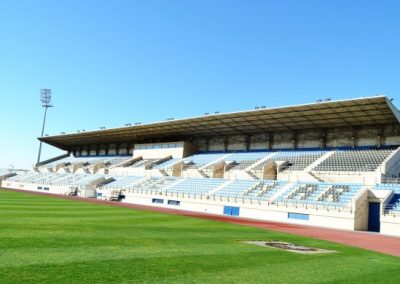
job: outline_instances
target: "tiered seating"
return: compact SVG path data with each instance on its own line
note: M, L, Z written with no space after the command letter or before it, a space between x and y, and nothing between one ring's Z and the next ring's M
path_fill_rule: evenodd
M11 181L24 183L39 184L44 185L67 186L77 186L81 185L82 186L88 184L93 181L103 176L95 175L80 175L64 173L60 174L56 173L43 173L29 172L24 174L15 176L6 181Z
M265 152L251 152L247 153L238 153L232 154L224 159L226 161L231 161L236 162L234 166L229 169L232 170L243 170L247 168L253 164L269 155L271 153Z
M337 184L313 183L297 183L288 191L280 195L277 199L278 202L282 202L292 204L307 204L312 205L335 206L345 207L355 196L361 189L361 185L347 185Z
M132 176L128 177L116 177L114 181L103 186L101 187L104 189L133 189L135 184L139 181L143 179L143 177L135 176Z
M44 167L48 167L49 168L58 165L63 164L66 166L79 164L83 164L84 165L86 169L93 170L94 166L97 164L101 163L105 163L106 164L106 168L109 168L121 163L131 158L130 156L111 156L97 157L99 156L93 157L75 157L71 156L47 164L42 166Z
M104 161L107 165L108 167L112 167L119 164L124 162L132 158L131 156L123 156L125 157L120 156L116 156L114 157L108 158Z
M318 190L318 185L316 184L304 184L297 186L296 186L294 191L293 191L286 197L287 199L306 200Z
M177 182L174 185L167 189L168 193L176 194L195 195L206 195L210 191L217 188L226 182L226 180L216 179L184 179Z
M314 169L316 171L359 171L364 172L371 171L375 171L383 162L393 151L389 149L379 150L376 149L372 150L338 150L331 156L325 160Z
M103 163L106 165L102 168L111 168L131 158L129 155L129 157L125 156L126 157L116 156L113 156L109 157L105 157L97 159L91 160L88 162L85 163L88 164L84 167L82 168L86 169L90 169L89 170L92 174L96 165L102 163Z
M375 184L374 190L389 190L394 192L395 193L400 194L400 184L377 184L376 186Z
M384 190L393 191L394 195L392 199L386 206L385 211L389 213L395 213L400 214L400 184L379 184L375 185L374 190Z
M143 159L138 161L129 167L136 168L137 168L145 166L154 162L158 160L156 159Z
M184 162L187 163L192 164L187 168L192 168L197 169L208 164L218 160L219 159L221 159L225 154L198 154L183 159Z
M156 169L163 169L171 167L175 164L177 163L182 159L171 159L169 160L164 162L160 164L154 166L153 168Z
M387 211L400 214L400 193L397 193L396 195L395 193L392 199L386 207L386 211Z
M71 165L83 163L84 164L91 164L95 163L100 162L105 158L103 157L75 157L72 156L64 158L63 159L52 162L45 165L43 166L50 167L61 164Z
M265 201L269 200L275 194L286 185L286 182L280 181L263 180L258 182L255 186L246 192L244 194L243 198L246 199L254 200Z
M7 169L0 169L0 176L6 175L11 173L15 172L15 171Z
M262 170L264 165L265 165L272 161L287 161L288 163L285 169L287 170L298 171L304 170L308 166L314 162L326 153L326 151L321 151L317 150L313 151L288 151L276 152L271 158L266 160L257 166L254 170Z
M314 183L305 183L299 182L292 187L287 191L279 196L276 200L280 202L293 203L306 203L304 204L316 202L319 197L325 192L328 185L324 184Z
M328 189L316 200L325 205L329 205L333 203L336 203L341 205L345 205L351 201L356 194L361 188L361 186L357 185L332 185L328 187Z
M178 179L171 177L162 177L160 178L147 178L140 182L135 185L134 188L136 190L142 190L140 191L147 190L160 190L160 191L164 190L176 181Z
M35 172L32 171L17 175L7 179L7 181L20 182L26 182L28 183L32 181L36 178L40 176L40 174L36 172Z
M257 185L258 182L251 180L237 180L222 188L212 194L214 196L230 198L242 198L245 193Z

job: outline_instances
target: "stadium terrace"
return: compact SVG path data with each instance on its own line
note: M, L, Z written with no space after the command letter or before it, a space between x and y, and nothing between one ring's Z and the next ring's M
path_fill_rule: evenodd
M261 108L254 110L189 118L77 133L40 137L40 141L64 150L68 153L42 162L27 172L0 171L1 187L66 195L76 195L84 197L232 216L350 230L379 232L388 235L400 236L400 147L400 113L387 97L376 96L339 101L325 101L316 103L276 108Z

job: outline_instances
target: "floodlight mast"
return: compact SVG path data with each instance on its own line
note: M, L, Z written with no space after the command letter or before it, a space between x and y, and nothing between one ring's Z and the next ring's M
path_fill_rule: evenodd
M52 102L52 93L51 89L42 89L40 90L40 94L42 105L42 107L45 109L43 121L41 135L42 138L44 134L45 125L46 121L47 113L48 108L53 107ZM42 147L42 141L40 141L39 148L37 163L37 165L40 163Z

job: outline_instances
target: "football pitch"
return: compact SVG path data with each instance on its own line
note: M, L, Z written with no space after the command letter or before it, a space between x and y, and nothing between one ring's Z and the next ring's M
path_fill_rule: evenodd
M0 283L195 283L400 283L400 258L318 240L242 226L207 220L82 202L0 190ZM243 243L250 240L281 241L335 251L337 253L313 255L298 254L271 248L260 247Z

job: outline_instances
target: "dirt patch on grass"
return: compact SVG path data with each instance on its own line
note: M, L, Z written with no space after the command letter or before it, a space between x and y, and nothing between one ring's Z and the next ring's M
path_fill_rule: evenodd
M263 247L267 247L274 248L300 254L319 254L336 253L336 251L322 249L311 247L301 246L294 244L278 241L256 241L252 240L254 241L243 241L243 243L259 246Z

